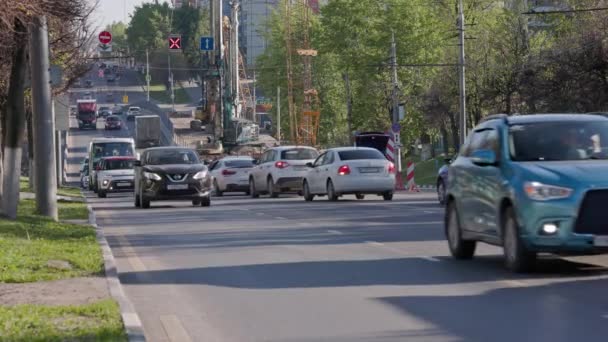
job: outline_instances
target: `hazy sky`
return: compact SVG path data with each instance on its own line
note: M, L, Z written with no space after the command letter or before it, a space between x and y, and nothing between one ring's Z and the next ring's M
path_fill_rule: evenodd
M103 28L114 21L124 21L128 22L129 15L131 14L136 6L146 2L150 2L153 0L98 0L99 4L96 10L95 10L93 22L95 27ZM126 13L126 19L125 16L125 11Z

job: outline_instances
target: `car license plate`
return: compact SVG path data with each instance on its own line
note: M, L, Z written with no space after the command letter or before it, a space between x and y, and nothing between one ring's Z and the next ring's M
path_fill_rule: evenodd
M607 247L608 247L608 236L595 236L594 239L594 246Z
M358 170L362 173L377 173L379 172L379 168L373 167L363 167Z
M186 184L179 184L175 185L167 185L167 189L170 190L184 190L188 189L188 185Z
M127 182L119 182L115 185L118 187L127 187L131 186L131 183Z

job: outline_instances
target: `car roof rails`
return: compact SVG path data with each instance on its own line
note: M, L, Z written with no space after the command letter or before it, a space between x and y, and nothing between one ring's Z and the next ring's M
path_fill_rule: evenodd
M508 123L508 115L503 113L504 114L495 114L489 115L484 117L479 123L484 122L497 119L501 119L506 123Z

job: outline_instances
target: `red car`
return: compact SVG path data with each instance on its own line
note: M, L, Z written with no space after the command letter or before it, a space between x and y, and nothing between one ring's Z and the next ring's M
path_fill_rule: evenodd
M122 122L120 118L118 116L114 115L109 115L105 120L105 129L108 130L118 130L122 129Z

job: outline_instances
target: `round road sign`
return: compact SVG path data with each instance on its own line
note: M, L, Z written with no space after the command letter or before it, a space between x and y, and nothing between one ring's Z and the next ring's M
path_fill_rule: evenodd
M112 39L112 36L110 32L106 31L102 31L98 36L100 43L104 44L108 44L111 43Z

